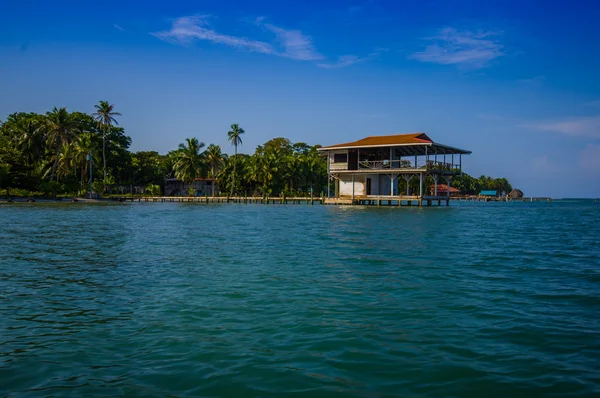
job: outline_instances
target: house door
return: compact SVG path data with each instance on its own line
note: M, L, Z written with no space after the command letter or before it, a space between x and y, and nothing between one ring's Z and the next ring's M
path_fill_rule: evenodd
M366 195L371 195L372 185L372 183L371 178L366 178Z
M356 150L349 150L348 153L348 170L357 170L358 168L358 151Z

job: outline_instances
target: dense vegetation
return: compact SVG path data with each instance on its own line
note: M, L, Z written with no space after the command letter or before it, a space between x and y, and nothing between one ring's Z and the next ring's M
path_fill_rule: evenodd
M320 193L326 189L326 163L315 147L304 143L292 143L286 138L275 138L258 147L253 155L237 154L237 147L242 144L243 129L235 123L227 134L236 154L230 156L226 155L218 145L207 145L195 138L189 138L176 149L164 155L151 151L129 152L131 141L115 118L120 115L109 102L101 101L93 114L69 112L64 108L55 108L46 114L24 113L11 114L0 126L0 187L6 194L33 195L82 195L89 190L91 162L93 187L94 192L118 192L124 188L129 192L136 187L143 187L146 193L161 194L166 178L177 178L189 184L197 177L209 177L217 180L220 191L214 194L278 195L282 193L297 194Z
M226 134L235 154L228 157L218 145L206 145L196 138L189 138L176 149L162 155L154 151L129 152L131 140L118 125L118 112L107 101L100 101L95 107L94 113L68 112L66 108L55 108L46 114L26 113L13 113L0 126L0 188L8 195L82 195L88 191L91 177L94 192L140 192L141 187L146 194L162 194L166 178L176 178L189 184L199 177L215 178L220 191L213 194L232 195L306 195L312 193L319 195L327 190L326 159L317 152L318 147L302 143L293 143L285 138L275 138L257 147L253 155L237 154L245 130L235 123ZM466 194L475 194L484 188L508 193L512 188L507 180L483 176L477 179L465 174L454 179L452 185ZM417 184L416 178L410 184Z

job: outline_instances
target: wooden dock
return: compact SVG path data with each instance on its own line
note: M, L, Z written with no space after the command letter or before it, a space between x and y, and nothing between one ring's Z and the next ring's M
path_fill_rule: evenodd
M110 199L120 202L158 202L181 203L201 203L208 204L227 203L250 204L307 204L311 205L318 204L323 204L325 200L323 197L282 197L234 196L229 197L215 196L178 196L174 197L168 196L158 196L154 197L142 196L115 196Z
M406 196L371 195L362 196L334 198L318 197L285 197L233 196L229 197L221 196L127 196L112 196L112 200L120 202L146 202L191 203L217 204L226 203L249 204L299 204L312 205L316 204L323 205L351 205L374 206L416 207L449 206L451 201L479 201L490 202L521 201L526 202L551 201L551 198L523 198L515 199L479 197L417 196Z
M425 206L434 206L449 205L450 198L446 196L423 196L425 197L413 196L368 195L366 196L356 196L353 198L326 198L324 204L335 205L357 205L380 206L394 206L398 207Z

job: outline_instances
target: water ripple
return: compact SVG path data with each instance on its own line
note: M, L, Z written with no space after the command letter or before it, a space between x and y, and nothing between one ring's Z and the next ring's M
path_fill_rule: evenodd
M600 206L590 201L554 203L500 204L460 204L449 208L409 209L356 207L165 204L73 205L0 205L3 227L0 237L0 395L21 396L287 396L376 397L445 396L468 397L592 396L600 394L598 363L600 356Z

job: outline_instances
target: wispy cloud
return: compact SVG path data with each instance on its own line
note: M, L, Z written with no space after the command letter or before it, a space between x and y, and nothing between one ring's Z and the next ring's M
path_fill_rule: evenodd
M340 56L336 62L332 63L318 63L317 66L330 69L346 67L353 65L357 63L365 62L380 57L383 52L388 51L388 49L384 48L378 48L371 53L366 56L362 57L355 55L348 55Z
M117 24L113 24L113 27L118 30L122 31L126 31L126 29L125 29L119 25Z
M487 31L459 31L454 28L448 27L439 31L439 34L433 37L425 38L431 42L423 51L412 54L410 58L423 62L447 65L455 65L470 68L481 68L487 66L491 61L504 55L503 46L497 38L501 32Z
M587 137L596 138L600 138L600 115L598 116L590 116L576 117L559 120L543 122L537 122L525 124L521 127L531 128L542 131L546 131L559 133L571 136Z
M272 40L256 40L245 37L225 34L216 31L210 24L211 15L199 15L178 18L173 21L170 29L163 31L150 33L156 37L164 41L176 44L187 45L199 41L206 41L243 50L293 59L303 61L321 61L318 66L326 68L341 68L376 58L387 49L378 49L364 57L353 55L340 56L336 62L325 62L326 57L317 51L312 38L299 30L283 28L267 22L265 17L254 18L252 24L273 35Z
M317 52L311 38L305 35L300 30L288 30L269 24L265 24L264 27L276 35L277 41L282 47L284 49L276 55L279 55L298 60L319 60L323 58L323 56Z
M175 20L170 30L152 33L155 36L165 41L181 44L188 44L195 41L204 40L215 43L249 51L307 61L312 60L318 60L324 58L315 49L311 39L298 30L289 30L270 24L263 24L264 17L258 18L254 21L276 36L273 43L265 41L253 40L246 37L222 34L211 28L208 21L209 16L182 17Z
M276 52L272 45L266 42L248 39L249 38L222 34L217 32L209 27L208 19L209 15L195 16L182 17L174 20L170 30L152 33L151 34L164 41L181 44L188 44L198 40L206 40L214 43L266 54L275 54Z

